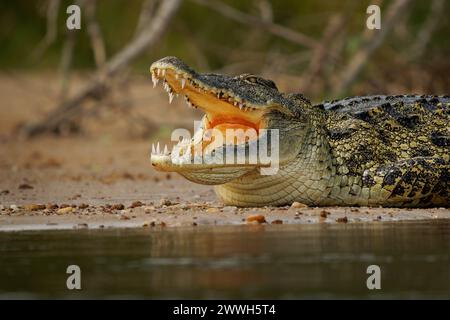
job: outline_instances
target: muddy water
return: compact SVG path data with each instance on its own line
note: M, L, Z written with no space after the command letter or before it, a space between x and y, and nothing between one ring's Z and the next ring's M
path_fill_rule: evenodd
M20 297L25 298L450 298L450 220L427 222L377 223L362 224L234 226L160 229L156 228L54 231L0 232L0 298ZM80 266L82 290L69 291L66 287L66 267L73 264ZM367 267L374 264L381 267L381 290L368 290L366 286Z

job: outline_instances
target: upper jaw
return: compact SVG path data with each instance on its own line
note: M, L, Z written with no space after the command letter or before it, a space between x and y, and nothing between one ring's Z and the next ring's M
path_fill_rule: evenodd
M235 91L230 83L233 82L231 77L220 75L212 75L214 74L204 75L198 74L186 65L180 60L174 57L167 57L153 63L150 68L154 88L161 79L163 82L163 86L169 96L169 104L176 95L183 95L187 101L188 105L195 108L200 107L204 110L206 106L200 103L194 103L195 95L210 95L216 99L222 101L235 107L242 111L252 111L267 107L259 102L244 97Z

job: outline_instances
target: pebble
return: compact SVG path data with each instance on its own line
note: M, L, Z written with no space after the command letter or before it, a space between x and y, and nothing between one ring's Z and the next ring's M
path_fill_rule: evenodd
M20 210L19 209L19 207L18 206L13 204L14 205L10 205L10 209L14 211Z
M28 184L24 183L24 184L19 185L18 189L24 190L27 189L33 189L33 186L32 186Z
M264 216L259 214L260 215L251 215L247 217L246 221L250 223L254 221L258 222L259 223L265 223L266 221Z
M154 208L155 207L145 207L144 209L144 213L149 214L151 213Z
M293 202L291 206L293 208L304 208L308 207L307 205L299 202Z
M122 210L126 207L122 204L115 204L111 206L111 209L114 210Z
M327 216L331 213L329 212L324 210L320 212L320 217L323 218L327 218Z
M276 220L274 220L270 223L273 224L283 224L283 221L278 219Z
M145 204L140 201L136 201L132 203L130 207L130 208L134 208L143 206Z
M30 211L36 211L46 209L46 205L38 204L28 204L30 205L25 205L24 208L25 210Z
M340 223L346 223L348 222L348 218L345 216L346 217L341 217L336 219L337 222Z
M57 210L57 214L65 214L69 213L73 211L73 208L70 206L66 207L64 207Z
M160 206L168 206L172 205L172 202L168 199L164 198L160 200Z

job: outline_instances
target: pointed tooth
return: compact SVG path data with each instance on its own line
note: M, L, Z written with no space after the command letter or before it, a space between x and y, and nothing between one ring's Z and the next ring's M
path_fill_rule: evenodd
M166 69L162 69L162 75L164 78L166 71Z
M239 103L239 107L242 111L243 107L243 104L241 103ZM245 107L244 110L245 112Z
M154 143L152 143L152 150L151 154L156 154L156 151Z
M186 84L186 80L187 79L183 78L181 80L181 87L183 90Z
M157 76L159 77L161 73L161 69L158 68L157 71Z
M159 142L157 143L156 152L158 154L160 154L160 146Z
M178 78L180 77L178 73L176 73L175 76L176 79L180 79Z
M164 155L167 155L168 154L168 150L167 145L165 145L164 150Z
M171 92L169 92L169 103L171 104L173 100L174 96L175 95Z
M158 82L158 80L155 74L152 72L151 77L152 75L153 88L157 86L156 85Z

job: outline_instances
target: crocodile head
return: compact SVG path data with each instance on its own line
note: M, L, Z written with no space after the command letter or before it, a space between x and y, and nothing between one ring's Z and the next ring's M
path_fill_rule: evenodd
M153 147L151 159L152 166L158 170L176 172L195 182L205 184L222 184L233 180L255 170L274 169L293 159L298 153L301 146L298 142L304 134L309 123L306 110L311 103L299 94L284 94L279 92L274 82L251 74L244 74L237 76L229 76L218 74L199 74L176 57L166 57L153 63L150 68L154 85L162 80L164 88L168 92L170 103L175 96L184 97L188 106L201 109L205 113L193 136L179 141L170 152L165 148ZM260 156L263 150L268 150L264 158Z

